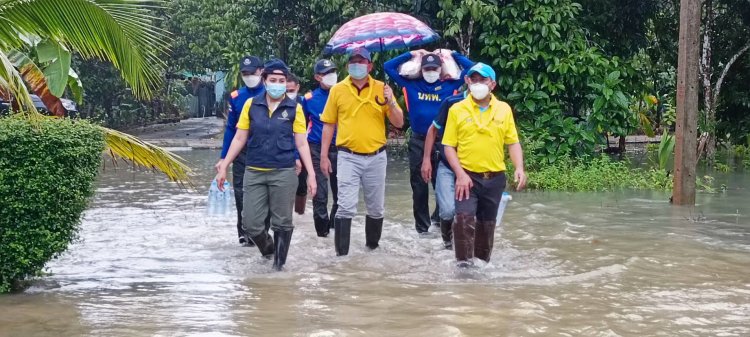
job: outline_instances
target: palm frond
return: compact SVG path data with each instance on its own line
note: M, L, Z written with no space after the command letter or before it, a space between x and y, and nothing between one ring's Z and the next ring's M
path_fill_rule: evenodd
M14 64L4 50L0 50L0 96L9 96L4 98L8 99L11 97L16 101L19 106L35 112L36 110L26 87L23 81L23 78L19 72L14 66Z
M130 84L134 95L139 98L149 98L159 82L165 65L162 55L168 50L168 32L154 26L151 12L162 1L126 0L26 0L5 2L0 8L0 27L12 28L16 35L34 35L51 38L64 44L85 58L97 58L111 62L121 73L124 80ZM9 37L15 34L0 34L0 45L13 46L15 42Z
M105 134L105 140L108 150L113 157L127 160L139 166L163 172L170 180L193 187L189 177L192 172L186 164L184 159L162 148L139 139L131 135L107 128L101 127Z

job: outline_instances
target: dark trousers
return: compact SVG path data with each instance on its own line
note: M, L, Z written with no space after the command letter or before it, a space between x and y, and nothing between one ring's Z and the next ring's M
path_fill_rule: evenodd
M320 167L321 157L321 144L309 143L313 166L316 176L317 190L313 200L313 218L318 221L322 221L329 222L331 226L338 208L338 191L336 174L337 168L337 160L338 152L335 146L330 146L328 156L333 171L330 175L330 179L326 178ZM297 195L305 195L307 188L306 184L307 174L304 168L299 177L299 186L297 191ZM329 182L330 184L330 189L333 199L333 204L329 215L327 207L329 190Z
M483 175L469 172L473 185L470 192L470 197L460 201L456 199L456 214L460 214L470 216L475 216L477 221L495 221L497 214L499 204L506 185L506 175L502 173L490 178L484 178Z
M246 232L243 228L242 214L243 208L243 188L244 176L246 168L245 159L246 155L246 151L244 150L234 159L232 167L233 184L235 199L235 203L237 211L237 225L238 237L243 238L247 238ZM266 220L266 224L265 226L267 232L270 227L270 213Z
M410 184L412 189L413 209L413 213L415 221L415 227L418 233L422 233L427 232L431 222L439 222L439 210L437 205L431 217L429 210L429 185L422 179L421 172L421 168L423 160L424 146L424 137L419 135L412 134L409 141L409 154ZM433 167L431 181L434 189L436 183L437 169L439 154L434 148L431 157L432 168Z
M299 197L308 195L307 194L307 183L306 185L307 174L304 164L300 173L297 178L298 178L298 182L297 189L295 195Z

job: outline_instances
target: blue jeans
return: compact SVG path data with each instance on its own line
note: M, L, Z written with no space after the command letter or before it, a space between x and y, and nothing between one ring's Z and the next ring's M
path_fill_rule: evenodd
M453 220L455 212L455 173L440 160L437 169L436 188L437 200L439 208L439 215L441 220Z

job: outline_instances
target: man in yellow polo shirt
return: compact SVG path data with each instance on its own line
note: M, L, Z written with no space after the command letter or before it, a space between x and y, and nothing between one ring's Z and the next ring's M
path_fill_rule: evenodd
M495 72L489 65L478 63L468 71L465 80L471 95L450 108L442 142L444 146L445 156L456 175L456 217L453 225L454 245L455 254L459 267L471 267L473 257L489 262L494 240L495 222L499 204L506 185L504 154L504 145L508 145L509 153L515 168L515 179L518 190L524 189L526 182L526 176L524 172L523 157L511 108L507 103L500 101L491 94L496 85Z
M338 152L337 164L338 196L339 207L334 220L335 233L334 238L337 255L347 255L349 248L351 221L356 214L360 183L362 184L367 212L365 224L366 246L371 249L377 248L381 237L384 212L384 200L387 157L385 152L386 140L385 117L393 125L399 128L403 126L403 113L393 97L393 90L382 82L376 80L369 76L372 66L370 54L365 48L357 48L351 53L348 64L349 76L332 87L323 113L320 118L324 124L321 145L321 171L327 175L331 172L331 165L328 154L335 127L337 128L336 145Z

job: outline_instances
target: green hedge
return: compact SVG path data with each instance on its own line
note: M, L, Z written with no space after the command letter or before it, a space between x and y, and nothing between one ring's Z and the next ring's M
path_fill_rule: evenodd
M104 148L104 134L99 128L87 122L58 119L45 119L33 122L21 117L0 117L0 293L7 292L20 281L40 274L46 262L63 252L76 236L82 213L94 191L94 185L101 162L101 154Z

